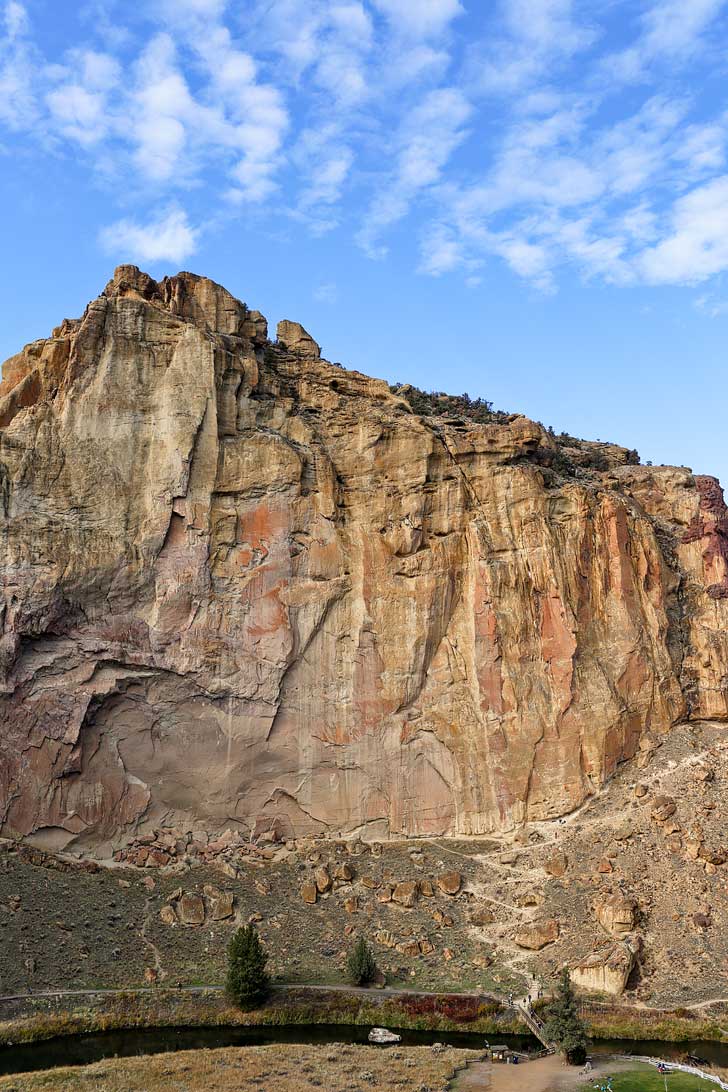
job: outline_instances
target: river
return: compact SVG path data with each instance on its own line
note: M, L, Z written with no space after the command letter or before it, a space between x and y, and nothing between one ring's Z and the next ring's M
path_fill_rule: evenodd
M184 1050L283 1043L327 1044L334 1043L366 1043L369 1027L349 1025L291 1025L259 1027L188 1027L133 1029L59 1037L30 1044L21 1044L0 1048L0 1075L66 1066L84 1065L111 1057L141 1055ZM634 1053L678 1061L689 1052L718 1065L728 1066L728 1045L715 1042L693 1042L671 1043L655 1040L615 1040L594 1040L589 1049L596 1053ZM483 1049L487 1038L482 1034L398 1029L404 1045L429 1045L437 1041L464 1048ZM539 1049L540 1045L531 1036L498 1035L497 1040L517 1050L527 1051Z

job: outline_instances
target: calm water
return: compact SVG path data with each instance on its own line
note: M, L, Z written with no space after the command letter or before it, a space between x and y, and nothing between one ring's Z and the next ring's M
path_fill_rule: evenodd
M193 1049L285 1043L319 1044L342 1043L366 1043L369 1027L342 1025L303 1025L278 1027L167 1028L130 1030L62 1037L34 1044L13 1046L0 1049L0 1075L52 1068L63 1065L83 1065L116 1056L132 1056ZM659 1041L599 1040L592 1045L593 1052L636 1053L680 1061L689 1052L721 1065L728 1065L728 1045L708 1042L693 1042L674 1044ZM404 1030L399 1031L405 1045L429 1045L438 1041L457 1047L482 1049L485 1041L483 1034ZM525 1051L541 1048L531 1036L499 1035L492 1041L505 1042L514 1049Z

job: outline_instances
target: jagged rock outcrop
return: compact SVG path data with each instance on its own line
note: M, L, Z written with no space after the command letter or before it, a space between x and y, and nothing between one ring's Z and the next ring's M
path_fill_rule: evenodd
M515 415L484 424L450 416L421 417L384 382L328 364L299 324L281 323L278 342L268 342L266 321L212 282L186 273L160 282L126 265L85 312L6 362L0 393L0 524L3 540L0 658L0 830L52 847L120 844L142 827L193 819L203 829L245 828L393 833L477 833L562 814L577 806L637 750L642 734L663 732L681 718L728 717L728 518L718 482L683 469L637 466L621 448L600 453L601 469L560 476L558 443L540 425Z

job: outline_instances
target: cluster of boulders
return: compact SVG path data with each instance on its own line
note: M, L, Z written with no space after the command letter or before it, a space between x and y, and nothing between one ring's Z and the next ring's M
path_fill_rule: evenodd
M686 860L698 862L708 875L715 875L717 868L728 862L728 851L725 846L718 847L707 844L701 823L694 813L686 830L677 816L677 802L670 796L660 793L650 800L650 816L653 822L658 824L666 840L667 848L674 853L684 852ZM714 769L706 762L697 762L693 769L693 780L699 784L706 785L714 779ZM647 798L649 790L645 784L638 784L635 789L635 796L639 799ZM709 811L715 807L711 801L705 801L702 806Z
M167 828L140 835L123 848L114 853L114 861L138 867L151 868L160 868L178 863L205 863L214 864L233 879L238 873L236 858L271 860L276 858L284 847L273 844L259 844L250 840L238 831L228 830L218 836L210 836L205 830L185 831L175 828Z
M234 906L235 900L233 893L221 889L213 885L204 885L201 893L197 891L185 891L180 887L170 894L159 912L160 919L167 925L199 926L205 924L206 920L217 922L227 920L233 917L235 912Z
M314 853L309 859L315 866L301 886L301 897L305 903L313 905L333 892L342 889L344 910L353 915L363 909L362 901L368 894L376 903L407 911L412 909L422 900L434 900L439 894L452 898L462 894L463 876L455 870L443 871L434 877L424 876L414 879L380 879L369 873L360 873L348 862L322 863ZM399 919L399 924L391 928L377 928L372 935L377 944L409 957L429 955L435 952L435 946L430 939ZM440 906L433 903L429 912L437 928L448 928L454 925L454 918ZM453 959L456 953L450 948L444 947L441 954L445 961ZM410 855L417 868L420 864L421 854L415 852ZM350 936L355 930L354 924L345 927L345 933ZM491 962L488 958L478 965L487 966Z
M96 861L89 859L76 859L57 855L26 844L11 842L2 840L8 852L17 854L18 859L35 866L51 869L55 871L70 873L97 873L101 868Z
M370 875L364 875L359 878L360 886L374 893L377 903L393 903L405 908L413 908L420 898L433 898L438 892L453 897L460 892L463 880L461 874L455 871L445 871L433 880L428 877L389 882L381 881ZM340 863L332 868L321 863L306 880L301 887L301 897L305 903L315 904L320 896L343 886L349 885L355 880L355 871L349 863ZM349 912L355 912L358 907L358 898L352 895L344 904Z

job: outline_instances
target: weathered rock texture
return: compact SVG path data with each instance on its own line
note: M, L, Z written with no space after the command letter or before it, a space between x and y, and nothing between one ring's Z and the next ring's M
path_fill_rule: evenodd
M585 991L619 995L623 993L635 964L636 954L633 948L625 943L618 943L608 949L588 957L570 970L570 976L573 983Z
M322 361L316 343L295 323L282 323L278 343L268 342L265 320L212 282L186 273L157 283L133 267L122 267L85 313L6 362L0 394L0 509L3 543L0 661L0 829L55 846L120 842L140 826L193 817L204 830L238 823L260 830L367 830L373 833L476 833L561 814L577 806L637 751L641 736L665 732L680 718L728 717L728 518L718 482L683 469L631 466L626 451L602 444L599 469L560 475L557 442L539 425L516 415L487 425L444 416L421 418L384 383Z

